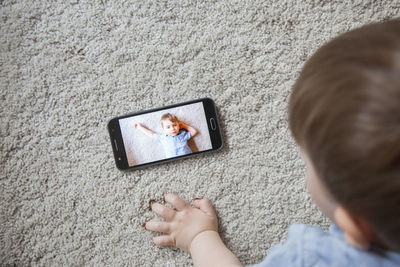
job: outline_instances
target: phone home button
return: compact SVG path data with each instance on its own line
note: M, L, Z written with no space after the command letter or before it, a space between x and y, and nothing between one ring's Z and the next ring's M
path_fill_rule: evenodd
M211 128L212 130L216 130L216 123L214 119L215 118L211 118L210 120Z

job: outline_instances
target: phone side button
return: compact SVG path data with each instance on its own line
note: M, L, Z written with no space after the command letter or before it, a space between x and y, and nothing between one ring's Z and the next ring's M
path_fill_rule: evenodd
M210 120L211 128L212 130L216 130L216 124L214 118L211 118Z

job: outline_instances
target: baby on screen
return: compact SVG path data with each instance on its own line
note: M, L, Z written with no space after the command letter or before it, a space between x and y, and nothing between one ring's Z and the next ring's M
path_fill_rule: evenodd
M156 140L161 143L164 149L167 158L172 157L180 156L192 153L192 151L188 145L187 141L194 137L198 132L198 131L191 126L179 121L177 117L171 113L167 113L161 116L161 125L163 130L163 134L158 134L139 123L135 123L134 127L142 132L146 135Z

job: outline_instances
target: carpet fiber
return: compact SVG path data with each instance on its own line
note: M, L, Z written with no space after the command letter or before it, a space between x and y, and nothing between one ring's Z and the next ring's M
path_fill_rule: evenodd
M166 192L175 192L188 201L196 197L208 197L215 206L220 220L220 232L227 245L244 264L257 263L266 255L270 247L286 239L288 226L294 222L320 225L326 229L329 223L312 202L304 185L304 165L288 129L287 105L292 86L307 58L321 45L338 34L367 23L392 18L400 14L400 0L314 1L274 0L270 1L129 1L85 0L42 1L2 0L0 12L1 143L0 202L0 261L3 265L190 266L192 262L189 255L177 249L155 247L152 243L153 234L144 230L142 224L154 216L148 209L150 199L161 199ZM109 118L132 112L196 99L209 96L216 101L225 142L225 148L219 152L130 172L120 172L115 166L106 125Z

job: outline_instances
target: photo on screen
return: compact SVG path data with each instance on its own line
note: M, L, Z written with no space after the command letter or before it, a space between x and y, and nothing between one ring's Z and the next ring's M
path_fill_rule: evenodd
M129 167L133 166L171 158L171 149L185 150L187 144L190 150L186 149L187 154L213 149L208 129L203 103L200 102L177 107L130 117L118 120L120 127ZM168 113L174 115L178 120L192 127L197 130L197 134L191 138L189 133L183 129L175 136L168 135L166 129L162 128L161 117ZM158 135L157 138L152 138L147 135L137 128L135 128L135 124L141 124Z

